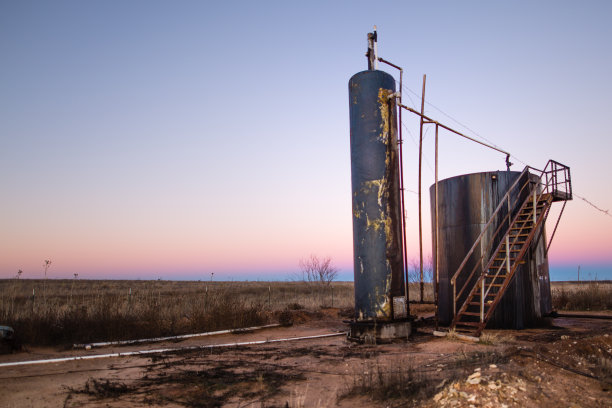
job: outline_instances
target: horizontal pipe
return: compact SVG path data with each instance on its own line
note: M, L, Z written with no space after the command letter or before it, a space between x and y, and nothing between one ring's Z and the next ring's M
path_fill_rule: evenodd
M447 130L465 138L472 141L480 144L486 147L490 148L506 155L510 157L510 153L478 140L468 136L439 122L411 108L400 103L397 105L407 110L425 119L424 123L435 124Z
M378 59L379 61L391 66L403 72L403 69L400 67L380 57L378 57Z
M185 339L195 337L200 337L217 335L264 329L267 328L272 328L282 326L279 324L271 324L269 325L251 327L217 331L173 336L131 340L103 342L79 344L74 344L72 348L86 348L87 346L94 347L101 347L115 345L127 345L141 343L157 342L169 340Z
M5 367L29 365L52 363L57 363L81 360L89 360L107 358L159 354L179 351L196 350L233 347L264 344L282 342L332 337L346 335L346 332L328 334L288 338L256 341L219 344L170 348L126 352L80 356L48 359L0 363L0 367Z
M582 314L576 314L558 313L554 313L549 315L549 317L558 318L558 317L563 318L578 318L597 319L612 320L612 316L608 315L604 315Z

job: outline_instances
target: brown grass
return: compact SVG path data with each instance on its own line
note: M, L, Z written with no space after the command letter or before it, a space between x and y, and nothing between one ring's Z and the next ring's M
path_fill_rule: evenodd
M0 280L0 322L14 328L17 340L23 344L40 345L64 344L144 338L254 326L277 321L281 311L300 307L312 310L331 306L344 308L353 306L353 283L336 282L329 287L316 287L303 282L221 282L82 280L33 280ZM46 283L46 297L42 292Z
M283 318L283 311L304 309L310 311L316 311L323 307L354 308L353 282L333 282L331 287L303 282L226 282L91 280L20 280L0 280L0 324L14 327L19 343L35 345L48 345L133 339L245 327L275 322ZM553 307L558 310L609 310L612 306L612 282L552 282ZM419 283L410 283L410 300L419 301ZM424 301L433 301L432 283L426 283ZM412 311L427 306L411 304Z
M551 285L553 309L560 310L580 310L584 311L599 310L610 310L612 307L612 281L586 281L584 282L552 282Z

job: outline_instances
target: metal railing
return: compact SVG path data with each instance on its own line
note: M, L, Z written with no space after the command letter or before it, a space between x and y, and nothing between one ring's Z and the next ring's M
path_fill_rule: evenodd
M476 285L481 281L483 276L490 265L492 257L505 245L507 255L498 270L493 281L497 278L501 270L505 267L509 273L511 269L509 255L511 250L517 243L516 237L511 243L509 235L510 226L514 224L519 214L517 207L523 204L525 197L533 198L533 226L536 227L536 208L537 204L544 194L549 194L558 200L572 200L572 194L570 172L569 167L555 161L549 160L543 171L530 166L526 166L515 181L510 187L496 208L480 234L468 252L450 281L453 288L453 314L456 318L457 302L465 291L480 267L480 271ZM505 207L506 213L489 239L486 248L482 249L480 257L475 263L459 291L457 293L457 278L463 272L465 267L484 237L488 235L500 213ZM484 283L481 287L481 303L492 288L486 290ZM481 305L480 318L484 320L484 305ZM491 250L498 237L501 237L495 250ZM538 180L530 178L531 174L539 175ZM529 190L527 194L523 195L525 189ZM528 172L531 168L533 173Z
M541 170L528 166L527 167L540 174L541 185L543 194L544 193L552 194L555 199L572 200L573 197L572 190L570 168L554 160L549 160L544 170Z

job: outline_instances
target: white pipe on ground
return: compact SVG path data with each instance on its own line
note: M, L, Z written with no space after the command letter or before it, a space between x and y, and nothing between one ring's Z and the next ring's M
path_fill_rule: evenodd
M210 332L163 337L119 341L99 342L94 343L74 344L73 348L101 347L113 345L125 345L149 342L157 342L169 340L186 339L186 338L210 336L224 334L237 333L268 328L272 328L282 326L279 324L272 324L268 325L251 327Z
M0 363L0 367L6 367L28 365L66 362L80 360L90 360L94 359L118 357L135 356L166 353L170 352L179 351L233 347L292 341L331 337L346 335L346 332L335 333L309 336L255 341L219 344L195 346L189 346L173 348L133 351L131 352L113 353L59 358L49 359Z

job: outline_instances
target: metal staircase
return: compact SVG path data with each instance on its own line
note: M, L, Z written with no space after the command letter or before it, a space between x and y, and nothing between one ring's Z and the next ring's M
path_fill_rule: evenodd
M453 291L453 319L450 329L463 334L478 337L488 322L511 282L519 265L523 262L529 247L540 238L552 204L556 201L567 201L572 199L570 168L551 160L542 171L527 166L504 196L451 280ZM480 248L480 259L474 255L475 251L482 244L486 248ZM469 273L465 268L471 259L474 265ZM462 306L457 310L458 302ZM463 282L458 286L458 280Z

